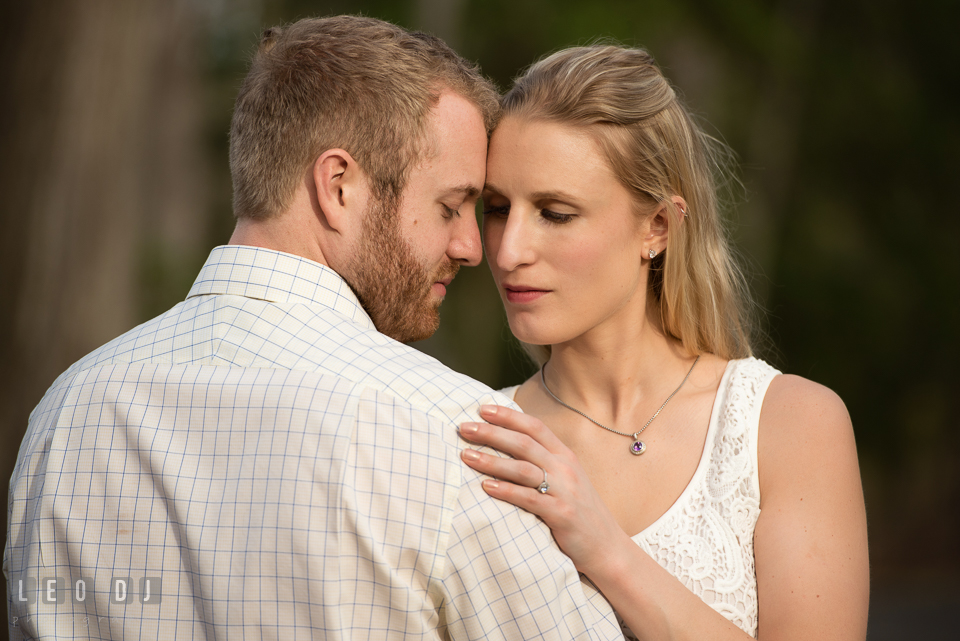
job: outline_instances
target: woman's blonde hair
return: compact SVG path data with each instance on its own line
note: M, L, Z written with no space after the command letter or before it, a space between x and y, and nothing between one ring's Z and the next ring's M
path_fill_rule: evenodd
M734 260L720 220L717 185L722 176L722 161L730 155L725 146L703 132L689 116L651 56L644 50L604 44L561 50L530 66L503 98L503 116L547 121L577 127L591 134L622 184L635 196L639 212L652 212L662 204L671 218L666 251L652 260L650 286L659 306L663 332L679 341L690 354L711 353L726 359L751 356L752 305L743 277ZM529 354L542 364L549 358L549 346L524 345ZM672 196L681 196L688 205L684 216L671 201ZM683 224L674 224L685 216Z

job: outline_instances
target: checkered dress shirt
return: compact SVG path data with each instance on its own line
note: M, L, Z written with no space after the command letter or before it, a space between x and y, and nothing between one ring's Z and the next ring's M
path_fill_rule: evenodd
M86 356L57 379L32 414L11 481L8 536L4 558L12 639L46 636L103 639L201 639L214 638L435 639L615 639L621 634L611 608L556 546L548 529L535 516L489 498L480 487L480 476L460 462L456 424L476 418L480 403L510 404L506 398L413 349L378 333L346 283L332 270L303 258L253 247L227 246L214 249L185 301Z

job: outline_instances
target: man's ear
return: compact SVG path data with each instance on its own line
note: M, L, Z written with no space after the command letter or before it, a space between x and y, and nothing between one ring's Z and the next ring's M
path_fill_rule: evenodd
M365 174L349 153L342 149L335 148L326 151L317 158L313 165L312 175L313 181L312 198L321 224L331 231L349 236L354 229L358 227L366 210L369 196L369 189Z

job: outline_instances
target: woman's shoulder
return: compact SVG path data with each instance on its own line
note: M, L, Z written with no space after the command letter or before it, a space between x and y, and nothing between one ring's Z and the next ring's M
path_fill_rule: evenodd
M729 361L728 369L732 370L729 384L761 385L762 406L761 423L784 423L791 424L797 421L803 421L812 416L816 416L829 422L849 420L846 408L843 402L835 392L826 386L796 375L782 373L767 362L753 357Z
M760 418L758 446L761 485L768 490L783 484L794 484L807 477L812 469L819 469L827 477L849 468L854 470L858 467L855 441L850 416L841 398L828 387L796 375L780 374L771 381L763 402ZM765 493L762 486L761 497Z
M837 393L823 385L799 376L788 374L780 374L771 380L764 399L761 422L782 425L787 428L803 425L808 433L819 429L814 425L805 425L812 421L829 429L833 429L839 424L849 424L850 418L845 405Z
M505 388L499 391L518 404L525 411L529 411L534 405L533 400L540 383L539 371L520 384Z
M497 390L502 394L508 398L516 402L516 395L517 391L520 387L520 385L516 385L508 387Z

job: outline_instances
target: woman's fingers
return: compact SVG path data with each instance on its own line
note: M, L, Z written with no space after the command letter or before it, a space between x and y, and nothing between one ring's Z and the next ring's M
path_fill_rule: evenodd
M494 405L482 405L480 409L480 415L487 422L530 437L551 451L554 451L555 447L561 443L551 430L545 426L543 422L534 416L505 407Z
M481 416L489 423L465 423L460 426L461 435L473 442L490 446L519 459L530 460L539 464L545 458L539 453L543 450L553 454L559 454L567 449L562 443L544 423L535 417L501 406L482 406L480 410Z
M529 488L536 488L544 481L544 472L542 468L531 462L505 458L481 452L471 449L466 449L461 454L462 460L469 466L477 471L510 483Z
M466 464L478 471L496 478L483 480L482 486L487 494L494 498L505 501L546 519L549 508L547 497L537 489L544 480L544 470L530 462L504 458L469 449L461 453L462 458Z
M534 489L506 482L496 479L486 479L481 483L487 494L494 498L505 501L543 518L547 516L550 507L548 495L542 494Z
M545 447L529 435L500 426L484 423L465 423L460 426L460 433L465 439L478 444L486 445L517 459L530 461L536 464L541 464L548 453Z

